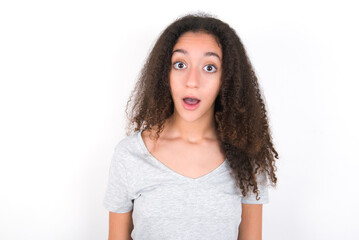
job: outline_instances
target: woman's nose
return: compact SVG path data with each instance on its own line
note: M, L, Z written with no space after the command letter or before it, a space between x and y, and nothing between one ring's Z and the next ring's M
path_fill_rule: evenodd
M189 69L186 81L186 85L189 87L197 87L199 86L200 78L200 73L197 68L194 67Z

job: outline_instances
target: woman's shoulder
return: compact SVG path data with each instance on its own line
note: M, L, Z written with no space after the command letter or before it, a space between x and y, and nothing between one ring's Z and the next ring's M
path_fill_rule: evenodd
M119 153L123 154L125 153L129 153L133 151L137 151L139 143L138 142L138 135L140 134L140 130L138 130L131 133L131 134L120 139L115 146L115 153Z

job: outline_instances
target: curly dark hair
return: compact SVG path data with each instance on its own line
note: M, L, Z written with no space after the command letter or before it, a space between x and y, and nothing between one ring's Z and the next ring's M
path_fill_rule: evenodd
M129 121L126 134L130 135L132 131L151 129L157 126L156 141L163 129L164 123L174 112L174 105L169 86L169 74L171 67L172 50L180 36L187 32L204 32L212 35L220 43L223 57L222 64L221 87L218 95L215 100L215 107L214 111L215 127L236 181L236 185L241 189L243 197L247 195L248 191L252 190L256 195L257 200L259 200L259 191L257 183L257 172L264 173L265 179L269 177L272 186L276 186L277 180L275 173L276 169L274 156L278 159L278 154L274 148L268 123L265 105L262 99L258 81L244 47L236 33L228 24L216 18L204 13L184 15L172 23L162 32L150 53L127 103L125 112ZM138 125L132 130L134 124ZM130 114L127 112L130 107Z

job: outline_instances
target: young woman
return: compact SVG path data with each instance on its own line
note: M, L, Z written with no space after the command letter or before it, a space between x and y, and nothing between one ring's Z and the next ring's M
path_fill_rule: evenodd
M138 240L181 239L217 239L230 240L243 239L260 240L262 233L262 205L269 202L268 193L269 185L275 186L277 181L274 157L278 159L278 155L273 146L265 108L256 77L241 41L233 29L227 24L208 15L198 14L184 16L171 24L163 31L150 54L128 103L134 98L130 107L129 125L138 125L116 145L110 168L108 185L103 205L109 212L109 240L130 239Z

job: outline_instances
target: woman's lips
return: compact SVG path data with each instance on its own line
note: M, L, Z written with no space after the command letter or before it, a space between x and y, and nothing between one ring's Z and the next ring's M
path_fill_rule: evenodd
M197 103L193 105L191 104L187 104L184 100L183 98L182 102L185 109L190 110L194 110L199 106L200 102L200 101Z

